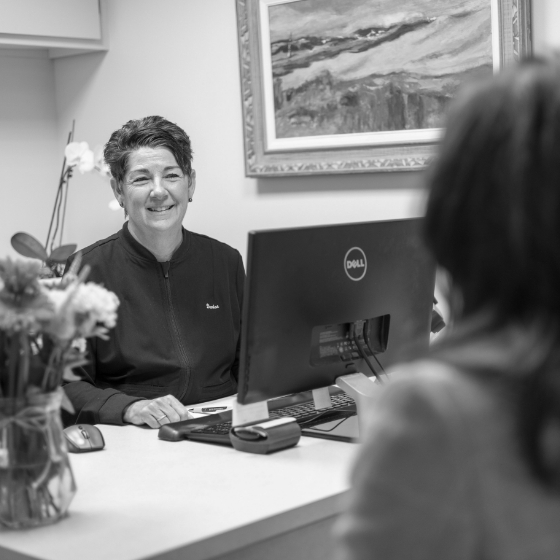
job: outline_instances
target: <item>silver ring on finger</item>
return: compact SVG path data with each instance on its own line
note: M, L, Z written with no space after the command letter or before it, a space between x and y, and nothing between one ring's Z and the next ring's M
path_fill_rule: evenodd
M166 413L165 415L164 413L162 416L156 419L156 421L160 422L162 419L167 417Z

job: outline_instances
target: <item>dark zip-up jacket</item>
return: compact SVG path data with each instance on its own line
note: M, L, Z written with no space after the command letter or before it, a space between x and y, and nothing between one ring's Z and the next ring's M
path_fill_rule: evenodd
M110 330L108 341L96 337L88 340L91 363L82 369L84 380L67 383L64 388L76 411L75 415L63 414L64 423L98 423L123 424L123 411L129 404L142 398L150 399L172 394L184 404L198 403L233 394L237 386L242 299L245 274L241 257L238 251L209 237L183 230L183 242L167 263L159 263L151 252L133 238L126 222L121 231L82 250L82 266L88 264L92 269L86 281L98 283L115 293L120 301L116 328Z

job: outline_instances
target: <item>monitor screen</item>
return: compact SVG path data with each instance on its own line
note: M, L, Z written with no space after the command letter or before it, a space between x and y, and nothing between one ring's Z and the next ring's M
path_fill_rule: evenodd
M242 340L239 375L238 403L249 404L280 396L332 385L342 375L359 372L372 376L367 361L376 368L385 369L411 352L428 347L434 291L435 266L421 243L422 218L260 231L249 232L246 286L243 313Z

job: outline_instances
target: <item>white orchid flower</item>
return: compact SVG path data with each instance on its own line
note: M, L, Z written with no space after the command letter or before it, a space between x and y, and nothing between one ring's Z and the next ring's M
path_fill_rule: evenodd
M89 148L88 142L70 142L65 149L65 154L68 166L71 167L77 166L79 170L82 174L89 172L94 168L94 154Z
M92 171L94 168L94 155L92 151L88 149L88 150L83 153L78 163L78 167L79 171L83 174Z
M109 202L108 206L112 211L116 211L121 210L121 207L117 200L114 199Z
M111 176L110 169L104 160L103 153L103 147L99 145L94 148L94 169L102 176L106 178L110 178Z
M100 165L98 170L96 166L96 168L101 176L105 178L109 179L112 177L109 165L103 161L101 165Z
M78 164L82 156L85 152L89 150L89 146L87 142L71 142L66 146L65 151L65 155L67 162L67 166L73 166Z

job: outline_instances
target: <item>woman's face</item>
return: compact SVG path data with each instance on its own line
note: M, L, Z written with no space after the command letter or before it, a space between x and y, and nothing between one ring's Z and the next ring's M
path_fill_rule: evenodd
M187 208L189 198L193 195L195 188L194 170L191 178L185 175L178 165L173 155L168 149L160 147L155 148L143 147L130 154L128 160L128 167L123 183L118 186L115 180L110 181L116 198L123 205L129 216L129 229L140 239L166 232L180 231Z

